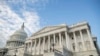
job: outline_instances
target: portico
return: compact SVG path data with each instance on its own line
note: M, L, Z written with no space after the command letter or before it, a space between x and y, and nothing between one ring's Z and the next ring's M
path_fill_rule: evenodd
M27 39L25 43L28 45L26 45L27 47L27 52L31 53L33 55L44 54L46 52L51 52L53 48L62 52L63 52L63 47L64 47L68 48L66 49L72 52L80 52L92 50L96 50L94 46L94 45L91 34L90 30L87 23L85 22L83 22L83 23L75 25L69 26L69 27L66 25L52 26L46 27L37 32L30 37L32 38ZM54 47L52 46L53 44L54 46Z
M62 45L66 45L66 47L68 46L66 44L67 44L67 39L66 39L67 37L65 37L66 35L65 35L65 32L54 33L54 34L46 35L46 36L42 36L34 39L35 39L29 40L29 42L28 43L26 43L27 45L26 46L28 46L27 48L31 46L32 49L32 51L34 54L43 54L44 53L44 51L50 52L50 48L52 48L52 44L54 44L54 47L55 49L59 49L62 48ZM33 40L33 41L32 40ZM29 46L28 45L29 45Z

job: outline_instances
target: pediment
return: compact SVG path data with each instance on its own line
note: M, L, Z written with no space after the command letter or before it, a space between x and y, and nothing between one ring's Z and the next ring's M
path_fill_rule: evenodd
M46 27L37 32L37 33L41 33L53 30L58 28L60 27L51 26L53 27Z
M50 27L45 27L34 34L34 35L46 32L55 30L61 28L65 27L63 26L48 26Z

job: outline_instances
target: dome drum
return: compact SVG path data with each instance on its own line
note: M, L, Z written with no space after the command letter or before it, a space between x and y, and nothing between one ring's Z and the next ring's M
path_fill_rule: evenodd
M10 38L7 42L6 46L10 48L13 48L24 45L25 41L27 37L27 34L24 30L24 23L21 28L18 30L14 32L14 34L10 36Z

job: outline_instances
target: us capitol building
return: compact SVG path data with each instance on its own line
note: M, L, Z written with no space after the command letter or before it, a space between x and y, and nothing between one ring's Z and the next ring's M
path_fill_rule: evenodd
M29 37L28 37L26 32L24 30L24 24L22 25L20 29L16 31L11 35L9 40L7 42L5 47L4 48L0 48L0 56L99 56L100 52L99 48L97 44L97 38L91 34L91 29L88 23L86 22L82 22L80 23L74 24L70 26L68 26L65 24L58 25L54 26L49 26L45 27L42 29L38 31Z

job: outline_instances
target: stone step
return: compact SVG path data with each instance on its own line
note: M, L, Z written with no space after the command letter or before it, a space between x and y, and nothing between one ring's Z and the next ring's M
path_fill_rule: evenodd
M39 55L32 55L35 56L44 56L41 54Z

